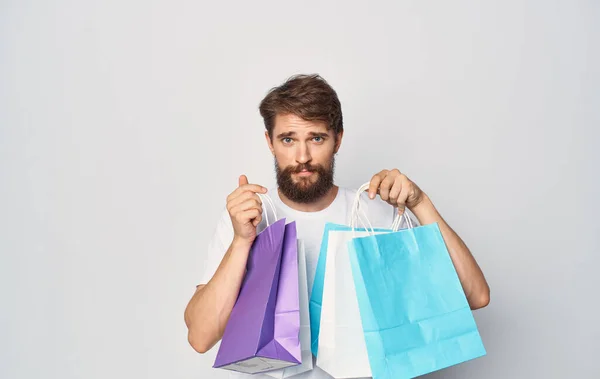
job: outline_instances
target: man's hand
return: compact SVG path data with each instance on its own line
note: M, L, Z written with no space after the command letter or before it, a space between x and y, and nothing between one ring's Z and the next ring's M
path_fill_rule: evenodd
M374 199L376 194L379 193L381 199L393 206L397 207L399 214L403 214L407 206L412 212L416 206L421 203L425 196L421 189L405 175L401 173L397 168L392 170L383 170L372 177L368 191L370 199Z
M234 239L248 243L252 243L256 237L256 228L262 219L262 203L257 193L266 193L267 189L262 186L254 184L248 184L247 176L241 175L239 179L239 187L227 197L227 207L232 223L234 231Z

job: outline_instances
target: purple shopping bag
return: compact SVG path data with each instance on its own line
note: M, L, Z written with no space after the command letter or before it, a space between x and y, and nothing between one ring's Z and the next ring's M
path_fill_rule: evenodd
M297 236L295 221L285 226L285 219L281 219L268 226L256 237L249 254L246 274L237 301L233 308L213 367L226 369L251 374L275 370L301 364L301 349L299 340L300 320L299 310Z

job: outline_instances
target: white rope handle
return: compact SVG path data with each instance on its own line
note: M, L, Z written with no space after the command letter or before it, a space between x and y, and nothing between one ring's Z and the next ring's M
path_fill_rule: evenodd
M264 205L268 204L271 208L274 218L274 222L278 220L277 214L276 213L276 209L270 197L266 194L257 194L261 199L263 203L264 212L267 225L267 226L271 225L271 223L269 219L267 207Z
M360 221L361 224L364 229L367 230L370 228L373 232L374 234L374 230L370 222L365 214L362 210L356 209L351 216L352 220L356 220ZM354 231L356 224L354 223L355 224L351 225L353 231ZM369 226L369 228L365 223L365 219Z
M369 187L369 182L361 186L357 191L354 199L351 211L351 216L350 225L354 234L354 230L356 227L357 221L361 221L362 224L365 229L368 229L364 222L365 219L368 224L372 232L374 235L374 229L369 221L367 216L360 208L360 198L363 192Z
M373 231L373 228L365 213L360 208L359 195L353 201L351 212L351 225L354 236L355 234L354 229L356 226L356 221L359 220L362 226L365 230L369 229L365 223L365 219ZM360 195L360 191L356 194Z
M374 229L371 224L366 214L360 208L360 197L364 191L368 189L370 185L370 182L367 182L360 187L357 191L355 197L352 207L351 216L351 226L354 236L355 234L355 229L358 221L360 221L365 229L369 229L365 226L362 216L366 220L370 228L370 231L373 235L375 234ZM391 227L391 230L395 232L399 230L403 216L406 220L409 228L413 228L412 222L406 211L402 215L396 214Z
M412 229L415 226L413 226L411 218L410 218L405 209L405 212L401 215L397 214L395 217L394 221L391 228L394 232L399 230L401 223L402 217L404 217L405 218L407 222L408 228Z

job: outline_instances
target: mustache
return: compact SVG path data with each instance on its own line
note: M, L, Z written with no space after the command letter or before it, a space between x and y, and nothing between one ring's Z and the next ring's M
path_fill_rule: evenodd
M290 166L285 170L291 173L299 173L304 170L310 171L313 172L317 171L317 172L323 169L323 167L319 165L301 164L298 165L294 167Z

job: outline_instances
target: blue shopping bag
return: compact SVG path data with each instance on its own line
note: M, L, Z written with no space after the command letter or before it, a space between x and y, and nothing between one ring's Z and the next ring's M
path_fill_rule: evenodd
M324 229L321 245L311 292L309 302L309 309L311 336L311 350L314 356L317 356L318 348L318 339L320 328L320 317L321 313L323 292L325 269L326 258L328 243L329 231L334 230L351 230L351 228L347 226L331 223L326 223Z
M352 271L373 379L411 378L422 375L483 356L486 352L470 308L437 223L385 234L356 238L348 242Z

